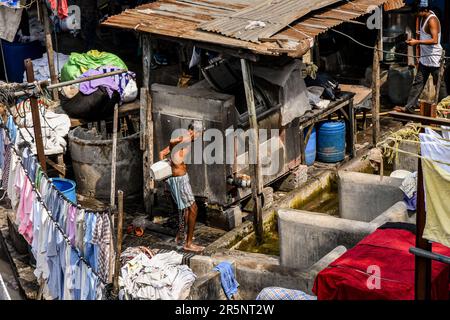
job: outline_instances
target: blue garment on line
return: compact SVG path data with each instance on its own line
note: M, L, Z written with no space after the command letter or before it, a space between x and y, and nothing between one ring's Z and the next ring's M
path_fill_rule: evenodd
M228 299L230 299L232 295L236 294L239 286L239 284L236 280L234 276L234 273L232 265L228 262L223 262L213 268L215 269L213 270L219 271L221 275L221 281L222 287Z
M4 164L5 150L4 137L5 133L3 128L0 128L0 167L3 171Z
M8 118L6 126L9 132L9 137L12 143L15 144L16 140L17 132L17 127L12 116L10 115Z

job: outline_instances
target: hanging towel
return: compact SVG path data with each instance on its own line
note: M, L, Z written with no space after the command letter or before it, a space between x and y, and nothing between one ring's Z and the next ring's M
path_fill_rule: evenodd
M232 265L228 262L223 262L213 268L215 269L213 270L219 271L221 275L221 281L222 287L228 299L231 299L231 296L237 293L237 292L239 285L234 276L234 273Z
M423 235L424 238L444 245L450 248L450 202L447 200L450 199L450 166L428 160L422 160L424 178L424 182L426 206L426 223ZM429 159L438 160L447 162L450 157L450 143L444 141L435 134L420 134L421 148L422 156Z

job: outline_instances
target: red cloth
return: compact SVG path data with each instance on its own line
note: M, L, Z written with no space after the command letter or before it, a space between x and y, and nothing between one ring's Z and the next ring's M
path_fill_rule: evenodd
M47 0L48 4L49 3L51 10L56 11L57 11L58 15L59 18L64 19L67 17L68 17L68 7L67 0Z
M409 248L415 246L415 235L407 230L393 229L379 229L359 242L355 247L349 250L323 270L316 277L313 289L319 300L414 300L414 273L415 256L409 252ZM440 300L449 298L449 284L450 266L433 260L432 265L432 299ZM380 267L380 289L368 289L367 282L373 272L367 273L368 269L371 265ZM442 245L434 243L433 252L449 256L450 249Z

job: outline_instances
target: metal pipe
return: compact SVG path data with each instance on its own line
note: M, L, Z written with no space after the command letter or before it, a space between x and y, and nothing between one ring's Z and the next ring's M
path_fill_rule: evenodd
M124 69L114 71L110 72L86 77L59 83L53 84L48 85L48 80L38 81L38 84L45 87L50 90L70 85L89 81L103 78L120 74L128 72ZM34 89L37 85L34 83L23 83L17 85L17 88L30 89ZM29 94L25 91L16 91L15 96L17 97Z
M443 263L450 264L450 257L449 257L439 254L427 251L419 248L413 247L411 247L408 251L416 256L441 262Z

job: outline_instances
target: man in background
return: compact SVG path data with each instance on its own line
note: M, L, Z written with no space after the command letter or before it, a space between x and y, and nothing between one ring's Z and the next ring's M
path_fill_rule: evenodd
M393 110L400 112L413 113L418 105L418 100L431 73L435 86L437 86L443 49L441 45L441 36L442 30L440 22L438 18L428 5L428 0L421 0L417 7L417 15L421 18L420 27L420 35L419 39L411 39L407 40L407 44L411 46L420 45L420 56L418 70L415 78L405 107L397 107ZM439 102L447 96L447 92L444 78L442 77L439 90Z

